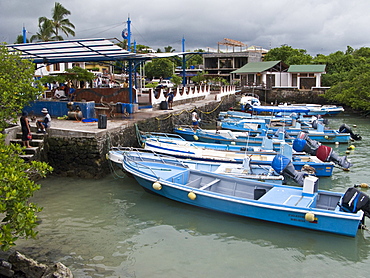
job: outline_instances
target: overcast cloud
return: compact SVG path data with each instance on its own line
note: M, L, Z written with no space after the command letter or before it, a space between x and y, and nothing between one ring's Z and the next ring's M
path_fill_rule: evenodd
M132 42L149 46L155 49L171 46L177 51L181 51L181 40L183 36L186 41L185 46L186 50L217 48L217 43L225 38L241 41L249 46L255 45L268 49L278 47L284 44L297 48L305 49L313 56L319 53L327 55L336 51L345 51L348 45L356 49L362 47L370 47L369 29L370 21L368 14L370 10L370 0L305 0L267 0L263 1L237 0L220 1L214 0L151 0L61 0L57 1L72 12L68 19L75 25L76 38L117 38L122 40L121 33L125 26L129 15L131 20ZM38 31L38 17L45 16L51 19L51 12L55 1L45 0L0 0L0 42L14 43L17 36L22 34L23 23L28 31L28 38ZM226 46L221 46L221 50L226 50Z

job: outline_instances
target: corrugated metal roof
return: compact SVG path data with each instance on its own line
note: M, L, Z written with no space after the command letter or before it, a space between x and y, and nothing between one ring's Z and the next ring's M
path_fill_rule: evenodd
M34 63L50 63L77 62L112 61L134 59L140 59L147 60L155 58L171 57L174 56L193 53L192 52L170 53L156 53L140 54L127 51L123 49L107 39L99 38L87 39L43 42L20 44L7 45L10 52L18 51L22 53L22 57L25 58L32 59Z
M293 73L320 73L325 72L326 65L291 65L288 70L288 72Z
M239 69L236 70L230 73L242 74L249 73L258 73L266 71L271 68L278 64L281 61L268 61L264 62L252 62L248 63Z

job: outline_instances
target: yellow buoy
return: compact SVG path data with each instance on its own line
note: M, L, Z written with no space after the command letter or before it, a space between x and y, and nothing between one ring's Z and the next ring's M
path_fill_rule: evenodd
M330 139L329 138L327 135L323 137L326 139Z
M305 220L311 222L315 221L315 215L313 213L309 212L305 214Z
M142 143L142 148L145 148L145 143Z
M354 150L355 148L355 146L353 145L351 145L346 149L350 150Z
M154 182L152 186L153 188L153 189L157 190L161 190L162 189L162 185L158 182Z
M191 192L188 193L188 198L192 200L195 200L196 198L196 194L195 193L191 191Z
M369 188L369 185L366 183L361 183L357 185L354 186L356 187L365 188Z
M199 140L198 136L197 135L193 135L194 140L197 140L195 141Z

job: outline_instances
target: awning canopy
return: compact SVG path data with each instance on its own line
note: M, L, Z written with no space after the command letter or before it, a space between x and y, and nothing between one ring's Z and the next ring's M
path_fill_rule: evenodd
M152 53L144 54L133 53L123 49L108 39L98 38L94 39L81 39L77 40L55 41L20 44L7 45L10 52L21 52L23 58L31 59L35 63L41 64L39 63L49 64L69 62L91 62L105 61L136 60L148 60L158 58L172 57L181 55L192 54L193 52Z

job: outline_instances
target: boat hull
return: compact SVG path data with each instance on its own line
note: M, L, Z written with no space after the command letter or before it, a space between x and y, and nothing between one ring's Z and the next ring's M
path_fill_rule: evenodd
M302 201L297 205L291 196L302 196L302 190L294 188L290 189L286 187L276 187L267 192L260 200L255 200L245 197L229 194L214 193L195 188L190 188L185 185L162 180L142 173L133 167L128 166L124 164L125 169L133 174L138 183L147 190L162 196L185 204L251 218L309 229L355 237L362 217L362 213L352 214L322 210L322 209L311 208L312 202L305 202L312 199L307 197L301 197ZM271 192L273 198L275 191L292 191L289 199L284 202L278 198L272 202L267 195ZM313 213L315 217L311 222L305 219L307 213ZM153 183L160 182L161 186L160 190L153 189ZM192 198L188 197L191 191L196 197ZM334 197L335 200L339 200L340 196ZM236 183L241 182L236 179Z

